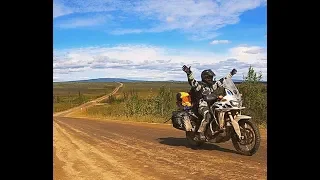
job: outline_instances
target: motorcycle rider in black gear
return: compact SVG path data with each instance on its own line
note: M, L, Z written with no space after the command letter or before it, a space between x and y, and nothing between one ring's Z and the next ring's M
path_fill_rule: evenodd
M216 75L215 74L211 69L207 69L202 71L201 76L202 81L199 82L194 79L192 71L190 70L191 66L189 67L188 68L185 64L182 68L184 72L186 72L190 86L194 89L197 94L198 98L199 96L197 107L198 112L203 118L197 132L199 133L199 136L200 140L196 135L196 140L198 140L204 141L205 139L204 133L211 117L211 115L209 112L209 108L204 96L214 93L220 86L221 88L224 78L222 78L218 81L214 81L213 79ZM231 78L238 71L234 68L226 77Z

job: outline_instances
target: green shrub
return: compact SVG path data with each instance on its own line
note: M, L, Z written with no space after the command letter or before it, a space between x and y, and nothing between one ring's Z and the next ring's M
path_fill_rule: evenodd
M108 106L108 113L103 113L112 116L138 117L149 116L153 116L159 118L167 119L171 114L172 111L176 109L175 100L175 94L183 89L175 89L173 92L170 87L166 87L169 85L163 85L158 89L158 93L150 92L147 97L146 93L141 90L140 86L124 91L122 97L111 96L107 102L112 106ZM244 82L236 85L238 87L243 99L243 105L247 108L243 110L243 114L252 116L255 122L266 125L267 113L267 89L266 85L260 82L262 75L255 72L251 66L246 77L244 77ZM188 88L183 91L188 91L189 86L185 86ZM224 89L220 88L219 92Z
M261 72L258 76L257 74L251 66L250 65L248 73L246 77L244 77L244 82L236 86L238 87L243 99L243 106L247 108L243 110L243 113L252 116L252 117L256 123L266 125L267 123L267 85L264 84L259 81L263 78L262 77Z
M53 83L53 98L54 112L57 112L66 110L80 105L84 103L102 96L111 92L116 88L117 84L113 83L98 83L76 82L60 82L58 83Z

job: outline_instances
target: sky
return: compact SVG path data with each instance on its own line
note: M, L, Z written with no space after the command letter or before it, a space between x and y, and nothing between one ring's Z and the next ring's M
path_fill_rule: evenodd
M142 80L152 80L161 81L172 80L187 81L186 75L182 70L183 65L191 66L197 80L201 80L200 75L204 69L212 69L215 73L217 78L223 77L234 68L239 72L232 79L242 80L251 65L256 72L262 72L262 80L267 80L267 20L266 12L267 4L266 0L89 0L53 0L53 81L57 82L101 78L120 78Z

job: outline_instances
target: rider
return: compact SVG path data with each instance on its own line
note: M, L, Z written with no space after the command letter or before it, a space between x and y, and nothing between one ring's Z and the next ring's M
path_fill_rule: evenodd
M198 96L199 98L197 104L198 108L197 109L199 113L203 118L200 125L198 129L198 132L200 136L200 140L205 140L204 132L211 117L209 110L208 103L204 100L204 96L215 92L218 88L219 87L221 87L223 82L224 78L222 78L218 81L214 81L215 74L211 69L207 69L202 71L201 76L202 81L199 81L199 82L194 79L192 71L190 70L191 66L189 67L188 68L185 64L182 68L184 72L186 72L190 86L195 90L197 98ZM238 71L234 68L227 76L226 78L231 78ZM197 135L196 138L197 140Z

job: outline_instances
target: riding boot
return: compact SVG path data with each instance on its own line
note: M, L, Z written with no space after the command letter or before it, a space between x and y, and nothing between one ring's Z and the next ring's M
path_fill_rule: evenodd
M207 112L209 111L205 111L204 119L202 120L198 130L200 140L204 141L206 138L204 134L205 131L209 122L211 115L210 117L210 113Z
M204 138L206 138L204 134L206 127L208 123L208 121L206 121L205 119L203 120L202 121L199 128L197 132L199 133L199 140L203 140L202 141L206 139Z

